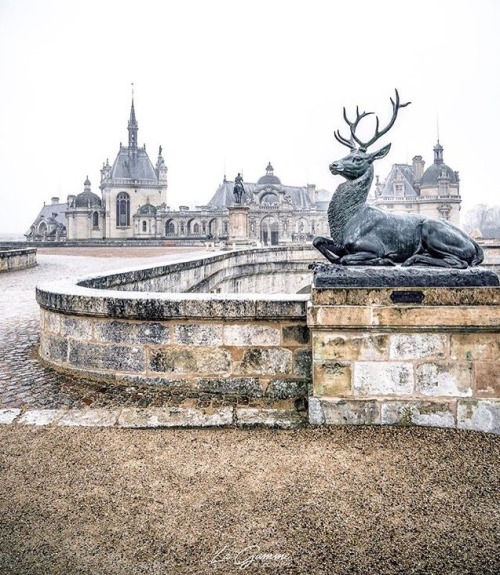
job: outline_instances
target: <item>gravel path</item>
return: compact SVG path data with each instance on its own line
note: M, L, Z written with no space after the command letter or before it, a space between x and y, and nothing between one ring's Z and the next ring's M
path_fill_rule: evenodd
M142 430L44 427L0 425L0 574L26 575L79 574L117 575L224 574L436 574L500 574L500 436L453 430L359 427L281 431L254 429ZM72 277L166 258L159 252L128 253L127 262L116 254L48 253L40 252L38 268L0 276L0 406L78 407L86 387L40 367L32 352L38 341L37 307L34 297L34 284L55 277ZM108 392L98 401L115 403Z
M340 428L287 431L256 430L132 430L3 426L0 430L0 574L110 574L271 574L496 574L500 573L499 486L500 438L471 432L414 428Z

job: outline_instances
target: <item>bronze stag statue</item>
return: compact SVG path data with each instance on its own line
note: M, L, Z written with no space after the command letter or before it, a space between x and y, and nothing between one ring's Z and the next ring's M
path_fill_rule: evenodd
M352 265L391 266L398 264L405 266L420 265L462 269L480 264L484 257L481 247L460 229L447 221L413 214L404 215L392 214L366 203L374 173L373 162L386 156L391 148L391 143L374 152L368 152L368 148L391 129L396 119L399 109L407 106L410 102L402 104L396 89L394 101L391 97L392 117L385 129L379 130L379 120L376 116L375 134L369 141L363 142L355 135L360 120L374 112L360 112L356 107L356 118L352 123L348 118L344 107L343 117L350 129L350 140L344 138L337 129L334 135L337 141L351 149L346 157L332 163L329 167L332 174L341 174L347 181L339 185L330 202L327 213L331 237L315 237L312 244L333 264Z

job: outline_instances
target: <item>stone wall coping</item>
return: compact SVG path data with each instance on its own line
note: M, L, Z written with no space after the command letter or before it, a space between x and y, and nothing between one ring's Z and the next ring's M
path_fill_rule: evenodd
M296 245L285 247L281 246L270 248L257 248L228 251L212 255L192 256L188 259L183 259L161 265L157 263L149 266L131 267L114 271L105 275L80 278L77 282L78 285L91 288L107 289L122 286L160 277L165 275L197 269L204 270L213 265L221 263L230 267L250 263L257 263L276 262L276 255L280 256L277 261L282 262L296 261L297 257L301 261L311 259L307 257L313 252L312 246Z
M0 247L0 257L12 256L28 254L36 253L37 252L37 248L18 248L14 249L10 248L4 248Z
M76 280L62 280L39 285L36 291L37 303L46 310L70 315L131 319L156 320L186 319L201 320L209 319L232 320L305 320L309 294L261 294L243 293L235 294L181 293L142 291L124 291L120 288L175 273L189 272L195 270L205 271L215 264L224 267L233 267L251 262L274 261L278 255L280 261L294 261L295 257L307 256L312 250L311 246L299 246L285 247L279 246L274 248L238 250L207 256L194 257L160 265L132 267L98 276L83 277ZM205 275L201 272L197 282L203 281Z
M77 284L73 281L63 280L38 286L36 292L37 301L42 308L52 312L82 316L90 316L129 319L160 320L183 319L241 320L250 319L273 320L283 319L290 320L301 319L305 320L308 295L274 294L219 294L128 292L87 288Z

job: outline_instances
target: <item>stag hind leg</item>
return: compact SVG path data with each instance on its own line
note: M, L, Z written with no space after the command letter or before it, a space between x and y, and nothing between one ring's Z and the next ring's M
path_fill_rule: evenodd
M407 266L418 264L450 268L465 269L477 259L477 252L474 242L461 230L448 222L443 220L435 220L429 219L424 222L422 228L422 252L415 254L406 260L402 265Z

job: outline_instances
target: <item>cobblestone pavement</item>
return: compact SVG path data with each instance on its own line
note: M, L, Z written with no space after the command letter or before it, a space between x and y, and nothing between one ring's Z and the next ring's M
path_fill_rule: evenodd
M125 254L117 250L108 250L102 255L96 250L39 250L37 257L39 266L26 270L0 274L0 409L17 411L51 409L67 409L137 407L156 407L174 403L186 398L173 398L165 391L153 388L115 386L61 374L41 364L38 358L39 332L39 308L35 298L35 288L37 284L55 279L77 278L99 272L147 264L184 259L189 255L200 254L199 250L180 250L161 248L131 248ZM198 398L198 402L212 404L209 398Z

